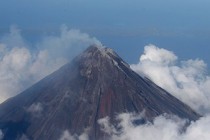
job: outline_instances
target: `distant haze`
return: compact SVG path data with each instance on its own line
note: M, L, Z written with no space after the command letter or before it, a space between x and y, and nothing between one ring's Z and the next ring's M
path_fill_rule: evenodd
M180 57L186 59L198 57L205 60L209 65L210 61L208 54L210 51L209 43L210 45L210 8L209 10L210 0L178 0L174 1L170 0L140 0L87 0L89 1L81 0L34 0L30 1L26 0L20 0L16 1L8 0L1 0L0 5L0 17L1 21L0 26L0 36L7 32L11 25L17 25L22 31L24 36L32 42L48 34L58 34L59 28L63 23L72 29L80 29L80 30L98 38L105 45L114 49L130 62L135 62L138 55L136 49L142 52L144 46L151 43L161 47L175 51ZM132 55L126 54L124 53L127 52L132 53ZM117 49L122 47L128 49Z

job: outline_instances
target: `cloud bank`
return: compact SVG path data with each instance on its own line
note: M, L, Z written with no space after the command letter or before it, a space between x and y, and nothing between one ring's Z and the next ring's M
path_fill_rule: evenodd
M187 127L185 131L183 131L183 129L186 125L188 122L187 120L183 120L175 116L170 116L164 115L156 117L152 123L150 122L145 123L147 124L137 126L132 122L139 119L141 119L141 116L132 114L121 114L117 116L117 120L119 121L118 128L120 128L120 130L116 129L114 125L109 123L109 118L105 118L99 121L102 126L102 130L106 133L111 135L111 136L110 140L141 140L139 139L146 140L152 140L156 139L161 140L196 140L200 139L205 140L209 140L210 136L210 127L206 124L210 124L210 117L204 117L199 120L195 122L191 122L191 124Z
M190 122L187 120L182 119L176 116L164 114L154 118L153 122L145 122L145 124L141 125L137 125L133 122L140 120L145 117L141 114L123 113L116 116L116 120L117 124L114 124L110 123L110 121L109 117L105 117L97 121L99 122L101 131L109 135L110 137L106 139L109 140L156 140L154 139L163 140L201 140L199 139L205 140L209 140L210 138L210 128L208 124L210 123L210 115L201 118L195 122ZM88 131L85 131L83 134L79 135L75 135L77 134L71 135L71 133L67 130L62 133L62 134L59 140L90 140L88 137Z
M65 26L62 26L59 36L48 36L44 37L41 41L34 44L29 44L23 37L19 29L13 26L11 28L9 33L0 38L0 99L0 103L4 101L8 98L13 96L19 93L23 90L27 88L47 75L51 73L70 60L77 54L83 50L90 45L95 44L101 45L101 43L95 38L90 37L87 33L81 33L79 30L69 29Z
M193 60L192 59L184 61L179 61L177 56L172 52L165 49L159 48L153 45L149 45L145 47L144 54L140 56L139 63L137 64L131 64L131 68L138 73L149 78L162 88L165 89L173 95L182 101L187 104L198 112L202 114L209 113L210 111L210 92L209 94L210 88L210 77L207 73L207 66L204 61L199 59Z

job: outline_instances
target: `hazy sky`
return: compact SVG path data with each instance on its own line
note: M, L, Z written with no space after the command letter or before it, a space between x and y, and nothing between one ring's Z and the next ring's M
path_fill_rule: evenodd
M56 34L62 24L66 25L70 28L79 29L99 39L104 44L117 50L129 63L137 62L139 56L143 51L144 46L150 44L154 44L159 47L165 48L173 51L183 59L195 58L199 58L203 59L210 64L210 59L208 56L208 52L210 52L210 7L209 9L210 1L208 0L157 0L77 0L9 0L0 0L0 35L2 35L9 30L10 25L17 25L22 31L22 33L29 42L35 41L47 34Z

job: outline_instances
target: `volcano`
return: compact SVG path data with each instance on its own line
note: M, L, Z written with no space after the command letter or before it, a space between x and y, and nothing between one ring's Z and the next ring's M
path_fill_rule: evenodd
M144 119L150 121L155 117L166 113L190 120L197 120L200 116L189 107L163 89L159 87L146 77L142 77L135 73L126 62L121 59L114 51L108 48L103 48L95 46L91 46L67 64L18 95L9 99L0 105L0 128L3 134L3 139L8 140L18 140L24 137L30 140L58 140L64 131L67 130L72 134L81 134L88 128L88 136L90 140L107 140L108 135L102 132L98 123L99 119L109 116L111 121L114 123L114 119L117 114L130 112L133 113L141 113L143 110L145 115Z

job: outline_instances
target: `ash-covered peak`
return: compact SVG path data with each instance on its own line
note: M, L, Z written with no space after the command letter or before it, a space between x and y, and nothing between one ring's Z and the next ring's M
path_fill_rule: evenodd
M126 63L115 51L110 48L94 45L93 45L89 47L80 55L79 59L82 59L83 62L88 62L89 66L91 64L89 63L94 63L94 65L99 64L104 64L104 62L110 62L119 68L121 69L123 69L119 67L124 67L124 66L129 68L130 67L129 64Z
M88 47L85 52L94 52L98 51L104 47L97 45L92 45Z
M85 54L90 54L91 53L92 54L99 53L104 56L110 56L108 57L114 56L115 57L119 57L111 48L107 48L103 46L93 45L89 47L88 47L84 53Z

